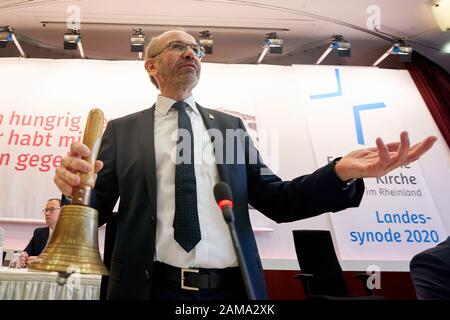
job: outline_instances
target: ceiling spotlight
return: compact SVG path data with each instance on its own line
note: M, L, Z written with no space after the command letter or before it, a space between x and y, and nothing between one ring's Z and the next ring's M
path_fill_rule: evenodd
M85 56L83 48L81 41L81 37L79 29L74 28L72 29L68 29L67 33L64 34L64 49L67 50L74 50L78 49L80 53L81 58L85 59Z
M64 34L64 49L67 50L77 50L77 44L81 39L80 33L78 29L68 29L67 33Z
M137 52L138 54L138 60L142 60L144 51L145 43L146 38L144 33L141 28L137 29L133 28L132 27L133 33L130 38L131 53L132 52Z
M413 51L412 47L408 46L404 40L403 40L399 42L394 44L394 46L392 50L394 52L392 52L393 54L404 55L411 55L412 51Z
M337 49L339 56L344 57L350 57L351 55L351 43L345 40L344 39L342 35L336 35L333 39L331 44L333 49Z
M0 48L6 48L9 41L13 41L16 47L20 53L21 57L25 57L25 55L24 51L19 42L12 29L10 26L3 26L5 27L0 27Z
M413 48L408 45L407 45L405 41L401 41L401 42L394 44L394 46L392 50L392 54L397 55L399 56L400 62L411 62L412 60L412 56Z
M213 38L209 31L207 30L203 31L201 31L199 37L199 45L205 48L205 53L208 54L213 54Z
M267 33L265 40L265 46L269 46L269 53L272 54L282 54L283 44L283 39L279 38L276 32L272 32L268 34Z
M263 48L263 49L258 58L257 63L258 64L260 64L268 52L272 54L282 54L284 41L282 40L284 39L279 38L276 32L272 32L267 34L266 35Z
M6 48L8 43L8 41L12 41L11 33L12 35L12 33L9 26L5 26L7 27L0 27L0 48Z
M144 51L145 41L146 40L145 35L140 27L139 29L132 28L133 32L133 33L130 38L131 52L140 52L142 53Z
M412 55L413 49L406 43L405 39L398 39L372 66L377 66L390 55L398 55L400 59L401 62L411 62Z
M431 10L440 29L445 32L450 30L450 0L430 0L429 3L431 7Z
M337 49L339 57L350 57L351 55L351 43L345 40L342 35L334 35L332 38L331 44L329 45L325 51L316 62L317 65L321 63L329 54L333 49Z

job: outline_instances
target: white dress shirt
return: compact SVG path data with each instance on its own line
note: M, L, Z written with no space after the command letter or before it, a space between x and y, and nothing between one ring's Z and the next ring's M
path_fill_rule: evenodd
M178 112L172 106L176 101L166 97L159 95L156 102L154 125L157 187L157 215L155 260L174 266L182 268L224 268L238 265L236 256L228 227L216 202L213 193L214 185L220 180L214 156L213 144L192 96L184 100L188 104L187 111L190 118L194 136L194 157L197 194L197 202L199 221L201 233L201 240L191 252L187 253L174 238L173 224L175 208L175 161L178 120Z

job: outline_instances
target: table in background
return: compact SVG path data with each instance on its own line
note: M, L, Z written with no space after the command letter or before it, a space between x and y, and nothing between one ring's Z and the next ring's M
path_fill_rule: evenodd
M23 269L11 269L4 267L0 267L0 300L98 300L100 295L100 290L101 276L97 275L73 274L69 277L63 285L58 284L58 272L48 272Z

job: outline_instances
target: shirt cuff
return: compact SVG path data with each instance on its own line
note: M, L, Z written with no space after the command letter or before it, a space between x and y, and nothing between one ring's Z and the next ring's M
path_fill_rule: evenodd
M356 195L356 186L355 182L359 179L355 178L353 178L345 181L343 181L341 179L341 186L342 190L344 190L350 198ZM334 166L336 165L338 161L342 159L342 157L337 157L339 158L335 158L333 161Z

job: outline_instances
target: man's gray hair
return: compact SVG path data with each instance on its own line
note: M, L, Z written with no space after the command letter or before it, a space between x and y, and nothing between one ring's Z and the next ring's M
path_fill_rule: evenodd
M152 37L150 41L147 45L145 49L145 51L144 60L146 61L150 58L152 58L159 52L160 48L159 41L162 35L162 34L155 37Z
M159 53L160 47L159 41L162 35L161 33L161 35L154 37L152 37L150 41L146 47L145 50L144 60L146 61L151 58L152 58ZM159 87L157 82L154 78L154 77L150 75L150 79L157 89L159 89Z

